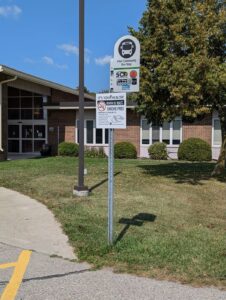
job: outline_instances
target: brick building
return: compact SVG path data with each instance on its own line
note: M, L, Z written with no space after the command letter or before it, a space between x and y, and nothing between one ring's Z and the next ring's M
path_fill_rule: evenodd
M43 144L47 143L52 146L53 154L57 154L57 146L61 141L78 142L78 91L4 66L0 66L0 160L7 159L8 155L15 153L19 154L30 153L38 153ZM165 122L162 127L154 124L148 124L146 120L135 112L135 106L131 104L127 106L127 129L115 131L115 142L122 141L129 141L135 145L139 156L144 157L148 156L148 147L155 142L162 141L166 143L170 158L176 158L179 144L184 140L190 137L198 137L208 142L212 147L213 158L216 159L219 153L221 142L221 136L220 123L216 113L203 119L192 123L184 122L179 116L172 122ZM103 147L107 154L108 148L108 130L95 129L95 97L85 94L85 142L86 146L95 147Z

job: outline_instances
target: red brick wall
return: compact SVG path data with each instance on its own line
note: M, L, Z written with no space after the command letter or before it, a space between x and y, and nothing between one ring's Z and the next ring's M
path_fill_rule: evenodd
M78 101L78 96L63 92L58 90L52 89L52 93L51 100L52 104L59 104L61 102L73 102Z
M136 147L138 156L140 155L140 116L131 110L129 109L127 109L127 128L125 129L119 129L115 130L115 143L123 141L127 141L132 143Z
M58 138L58 125L59 127L59 142L67 141L68 142L75 142L75 127L76 111L68 110L59 110L51 111L51 109L48 113L48 143L52 146L53 154L57 154ZM53 129L53 131L51 130L49 129Z
M212 143L212 116L210 115L199 121L198 120L192 123L188 122L183 122L183 140L185 140L192 137L199 138L203 139L211 145Z

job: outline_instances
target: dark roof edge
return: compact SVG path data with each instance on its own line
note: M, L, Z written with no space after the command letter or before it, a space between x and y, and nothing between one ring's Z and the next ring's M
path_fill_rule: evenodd
M12 68L8 67L4 65L0 65L0 72L4 73L4 74L12 76L16 76L21 79L33 82L34 83L46 86L50 88L58 90L75 95L79 96L79 91L77 90L63 85L47 80L41 78L33 75L22 72ZM95 100L95 96L90 95L86 93L84 97L92 100Z

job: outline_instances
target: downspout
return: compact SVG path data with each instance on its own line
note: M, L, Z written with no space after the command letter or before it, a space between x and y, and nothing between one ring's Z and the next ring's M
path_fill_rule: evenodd
M5 80L1 82L0 83L0 152L3 152L4 151L2 147L2 138L3 134L2 130L3 126L2 109L2 102L3 104L2 97L3 99L2 94L2 88L3 84L17 80L18 77L16 76L12 78L11 79Z

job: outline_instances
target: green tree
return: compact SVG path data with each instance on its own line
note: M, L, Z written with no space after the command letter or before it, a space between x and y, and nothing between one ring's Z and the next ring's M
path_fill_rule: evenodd
M225 169L226 151L226 113L225 109L226 101L226 62L225 58L226 52L226 20L225 1L209 0L149 0L138 30L130 29L131 34L137 37L141 43L141 91L136 97L139 112L145 115L148 120L161 123L165 120L170 120L179 115L189 118L195 118L198 116L217 111L221 122L222 134L222 147L218 162L215 168L214 174L219 174Z

